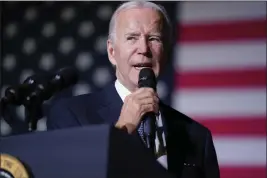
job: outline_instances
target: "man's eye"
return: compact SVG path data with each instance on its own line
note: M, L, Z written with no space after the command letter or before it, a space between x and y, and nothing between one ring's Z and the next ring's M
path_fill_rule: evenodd
M129 36L131 37L127 37L127 40L135 40L136 38L137 37Z
M156 41L160 42L161 41L160 38L156 37L153 37L149 38L149 41Z

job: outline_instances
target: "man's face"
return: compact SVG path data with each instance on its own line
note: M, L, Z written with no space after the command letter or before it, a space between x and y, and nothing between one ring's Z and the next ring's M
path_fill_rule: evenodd
M164 54L163 25L164 23L160 13L155 10L148 8L135 8L121 11L117 17L114 43L113 44L108 40L108 50L109 58L112 64L116 66L116 75L122 84L132 91L136 90L138 87L138 81L139 73L142 68L147 67L152 68L152 69L157 77L161 71L166 59L164 58Z

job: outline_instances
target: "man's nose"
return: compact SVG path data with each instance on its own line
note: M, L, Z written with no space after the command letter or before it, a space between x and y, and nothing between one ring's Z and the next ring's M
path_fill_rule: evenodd
M139 53L145 55L146 56L150 56L151 54L151 53L148 40L145 38L141 38L138 45L139 51Z

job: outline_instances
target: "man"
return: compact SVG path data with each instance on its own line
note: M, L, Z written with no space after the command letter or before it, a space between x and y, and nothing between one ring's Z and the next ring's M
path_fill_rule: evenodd
M164 9L156 4L149 2L128 2L123 4L116 10L111 19L109 33L109 37L107 41L107 51L110 62L115 67L117 80L100 92L78 96L62 100L55 104L48 119L47 124L48 130L85 125L107 123L115 125L119 129L125 128L129 134L139 130L142 118L148 112L153 112L157 114L156 122L158 127L155 141L156 151L155 155L163 166L178 177L213 178L219 178L219 171L217 159L210 131L206 128L183 114L164 104L159 99L157 93L150 88L138 88L138 79L140 71L143 67L152 68L157 78L162 71L167 60L168 50L171 44L171 27L169 19Z

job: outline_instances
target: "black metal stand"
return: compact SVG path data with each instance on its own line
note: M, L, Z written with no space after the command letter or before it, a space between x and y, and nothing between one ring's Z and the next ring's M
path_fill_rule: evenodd
M40 101L36 98L32 98L28 97L24 103L25 109L25 119L27 123L28 127L28 131L32 132L36 131L37 127L37 123L39 119L43 117L42 107L42 103L44 103Z
M0 119L2 119L3 118L6 123L11 127L12 131L12 135L20 134L23 133L27 132L27 128L25 122L13 118L11 112L9 112L10 110L9 105L5 102L5 98L2 98L0 101Z
M25 117L24 121L18 119L14 119L11 112L8 104L6 103L4 98L3 97L0 101L0 118L3 118L11 128L12 130L12 135L21 134L27 132L32 132L36 131L37 127L37 123L39 119L43 117L42 107L42 103L40 102L25 102L24 106L25 108Z

